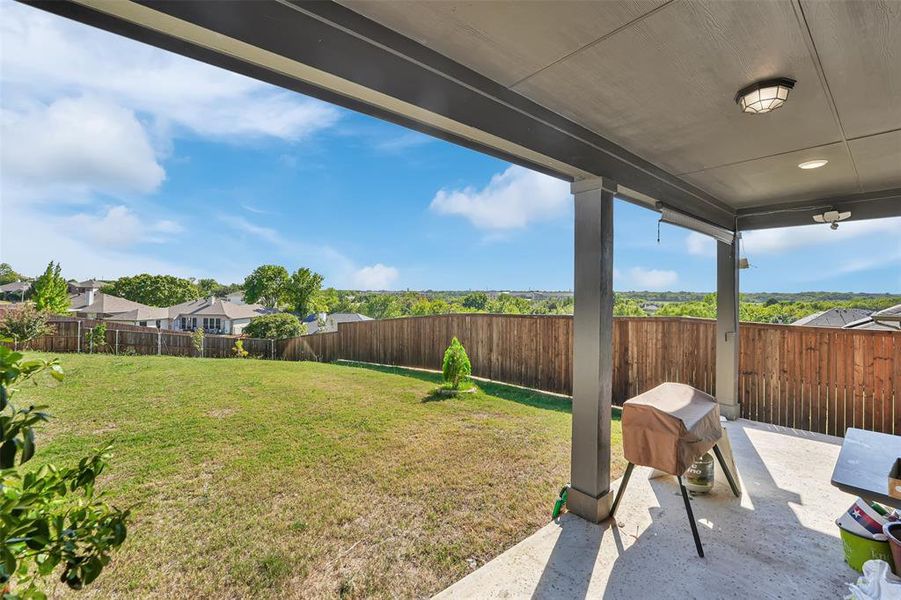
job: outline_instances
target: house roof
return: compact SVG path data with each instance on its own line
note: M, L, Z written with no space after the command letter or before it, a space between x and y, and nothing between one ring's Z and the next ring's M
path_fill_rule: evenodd
M125 321L152 321L166 319L168 315L168 309L158 307L144 306L125 312L115 314L112 320Z
M93 279L83 281L79 282L74 282L72 285L76 287L85 288L98 289L107 283L101 280Z
M16 293L28 290L31 286L31 282L20 281L18 282L13 282L2 285L0 285L0 293Z
M225 300L204 298L177 305L167 308L169 317L173 319L183 316L223 316L229 319L253 318L278 311L256 304L237 304Z
M887 331L901 331L901 303L874 313L869 316L845 325L844 328L849 329L874 330Z
M371 317L358 313L335 313L327 315L327 319L337 323L351 322L373 320Z
M153 308L139 303L100 292L93 293L93 302L88 304L89 293L85 292L70 297L70 311L88 313L117 315L123 313L140 309L148 309Z
M834 308L812 314L804 317L792 323L792 325L797 325L823 327L843 327L848 324L870 316L872 311L866 309L846 308Z

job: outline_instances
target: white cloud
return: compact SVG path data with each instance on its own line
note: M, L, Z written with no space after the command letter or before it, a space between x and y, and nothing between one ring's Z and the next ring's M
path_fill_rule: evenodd
M14 199L53 199L57 201L71 201L94 194L148 193L157 189L165 177L164 169L158 162L148 137L133 112L100 99L83 97L58 100L48 105L35 105L24 111L4 110L0 130L4 142L0 151L4 196Z
M678 281L678 275L675 271L669 270L648 269L641 267L633 267L626 274L627 285L631 285L633 289L650 290L660 290L667 289Z
M354 289L369 290L385 290L390 289L399 276L399 272L396 268L388 266L379 263L374 265L364 267L356 271L353 275L352 280Z
M3 204L2 233L0 237L0 255L3 261L12 263L18 271L35 276L43 271L49 261L58 261L62 264L64 276L80 279L94 277L107 278L144 272L172 274L185 277L197 275L198 271L192 268L190 260L172 263L154 258L132 250L119 239L107 239L112 245L98 243L92 234L106 216L97 217L94 221L86 219L82 222L88 225L86 230L77 229L78 219L53 217L21 206ZM128 215L123 219L121 211L114 210L109 222L118 224L130 222ZM163 220L155 224L161 229L151 235L160 235L167 226ZM151 223L148 228L154 229L155 225Z
M896 240L901 238L901 216L892 218L842 222L837 230L832 230L826 225L813 225L787 228L749 231L742 234L742 243L744 250L751 254L777 254L796 249L806 248L817 245L834 244L865 236L887 233L894 234Z
M142 219L126 206L119 205L110 207L100 214L80 213L64 219L63 226L73 235L82 238L87 242L109 247L125 247L140 243L163 243L172 235L184 231L180 224L170 220L162 220Z
M505 171L492 177L489 183L482 189L467 187L461 190L440 190L431 201L430 208L439 214L463 216L479 229L498 230L522 229L531 222L555 218L566 213L570 206L570 192L568 183L518 166L511 166Z
M301 140L336 123L342 113L333 106L174 54L14 3L5 2L0 9L2 20L0 27L0 73L4 86L5 103L16 103L28 99L54 100L62 96L87 93L105 98L131 110L149 114L155 120L154 131L167 139L174 129L184 129L202 136L229 139L273 137L289 140Z
M712 238L706 235L701 234L697 232L690 232L686 238L686 246L689 254L699 256L716 256L716 241Z

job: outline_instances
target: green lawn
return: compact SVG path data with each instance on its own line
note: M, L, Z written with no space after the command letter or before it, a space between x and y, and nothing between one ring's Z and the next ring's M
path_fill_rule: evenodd
M565 400L493 384L482 385L482 392L455 399L437 399L432 393L439 379L431 374L330 364L153 357L61 355L67 381L51 387L25 388L16 399L49 404L55 419L39 432L36 462L71 462L111 439L116 443L113 464L100 483L116 505L138 504L127 544L92 588L72 595L79 597L239 598L243 597L425 597L443 588L545 524L558 490L569 478L570 404ZM614 422L614 448L620 448L619 422ZM618 474L624 466L619 456L613 470Z

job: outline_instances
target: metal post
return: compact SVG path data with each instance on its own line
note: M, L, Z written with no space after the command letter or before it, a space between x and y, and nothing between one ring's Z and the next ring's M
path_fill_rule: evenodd
M271 339L271 356L272 360L275 360L276 356L275 351L275 339Z
M117 328L115 331L115 354L118 355L119 351L119 331Z
M79 319L77 322L77 347L76 352L80 354L81 348L80 340L81 338L81 322Z
M158 355L161 355L161 329L158 329Z
M616 186L614 182L598 178L574 182L571 186L575 201L574 260L573 371L571 487L567 497L568 510L594 523L609 517L613 499L610 489L612 384L613 270L613 205Z
M717 312L716 335L716 379L715 394L720 406L720 413L728 419L733 420L740 417L738 385L739 355L739 265L738 236L732 244L717 242Z

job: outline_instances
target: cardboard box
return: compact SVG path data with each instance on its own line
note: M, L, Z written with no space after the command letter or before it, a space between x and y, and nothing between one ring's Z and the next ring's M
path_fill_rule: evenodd
M898 458L894 463L888 475L888 492L890 497L901 499L901 458Z

